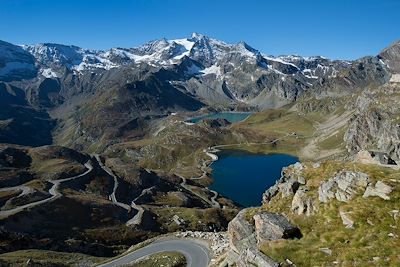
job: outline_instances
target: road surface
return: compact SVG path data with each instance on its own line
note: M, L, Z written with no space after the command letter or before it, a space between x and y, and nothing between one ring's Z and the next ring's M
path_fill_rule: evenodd
M4 218L16 213L17 213L28 208L32 208L32 207L46 203L55 199L61 196L61 194L57 190L60 184L64 182L79 178L84 176L91 172L93 168L89 160L85 165L87 169L87 171L83 173L76 176L71 177L58 180L49 180L48 182L52 183L53 185L48 191L51 196L45 199L20 206L13 209L8 210L0 211L0 218Z
M118 201L116 197L116 191L119 185L118 179L116 175L106 166L103 163L100 158L100 156L101 155L97 154L92 155L94 156L98 163L101 168L114 179L114 185L113 190L109 197L109 198L114 204L123 208L130 212L131 208L130 206L124 203Z
M127 210L129 212L131 212L131 209L135 209L137 212L134 216L134 217L127 221L126 224L128 226L138 225L141 224L142 219L144 211L143 207L139 206L141 205L136 205L134 201L137 200L132 201L131 205L126 204L118 201L116 197L116 191L119 185L118 178L113 172L111 169L106 166L102 162L99 154L93 154L93 155L97 161L100 167L114 179L114 185L113 190L109 197L109 198L113 203L113 204L123 208Z
M187 263L187 267L205 267L209 265L210 259L208 249L204 246L195 242L189 240L179 239L169 239L167 240L162 240L154 242L147 246L127 254L121 257L110 262L98 265L98 267L111 267L124 265L138 260L144 257L160 252L177 252L181 253L185 256Z

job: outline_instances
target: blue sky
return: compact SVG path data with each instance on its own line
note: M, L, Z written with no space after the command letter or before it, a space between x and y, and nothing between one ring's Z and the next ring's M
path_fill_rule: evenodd
M147 41L163 37L170 38L183 38L195 31L234 44L242 40L264 53L274 55L288 54L311 55L321 55L333 58L353 59L366 55L374 55L394 41L400 39L399 0L273 0L245 0L241 1L227 0L107 0L0 0L0 40L21 44L47 42L73 44L87 48L106 49L113 47L131 47L139 45Z

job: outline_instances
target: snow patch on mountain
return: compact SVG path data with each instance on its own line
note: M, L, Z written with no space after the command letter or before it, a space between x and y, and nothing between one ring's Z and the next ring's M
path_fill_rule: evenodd
M72 69L76 70L77 71L84 71L84 70L100 68L103 69L108 70L119 67L119 65L114 63L107 59L99 56L91 55L85 55L82 61L78 64L73 66Z
M184 56L188 56L195 43L196 42L191 41L187 39L176 39L171 41L170 41L178 44L184 47L184 52L183 50L181 54L175 56L174 59L180 59L184 57Z
M40 72L40 74L46 78L58 78L57 72L56 74L51 68L44 68L46 69L41 69Z
M315 71L314 71L310 69L305 69L301 72L303 73L305 77L312 79L317 79L320 77L316 76L315 75Z
M203 76L211 74L217 75L215 76L220 77L221 75L221 71L220 67L216 65L213 65L200 71L203 75Z
M268 60L277 62L282 64L289 65L296 68L296 69L300 69L295 64L288 62L279 57L273 57L265 55L263 55L264 58Z

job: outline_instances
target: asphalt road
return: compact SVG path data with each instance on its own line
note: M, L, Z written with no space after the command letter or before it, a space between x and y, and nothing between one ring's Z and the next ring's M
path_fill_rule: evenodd
M49 180L48 182L52 183L53 185L48 191L51 196L45 199L20 206L13 209L9 210L0 211L0 218L4 218L19 212L28 208L32 208L32 207L46 203L53 200L57 198L62 195L57 190L60 184L64 182L79 178L84 176L91 172L93 168L89 160L88 162L84 164L87 169L87 171L81 174L71 177L58 180ZM5 188L1 190L5 191L11 188ZM23 192L25 191L23 188Z
M183 254L186 258L188 267L205 267L209 265L210 259L208 249L204 246L195 242L189 240L179 239L169 239L167 240L161 240L154 242L147 246L127 254L121 257L110 262L99 265L97 267L110 267L119 266L133 262L139 259L152 254L160 252L178 252Z
M121 207L125 209L129 212L130 212L132 208L136 210L137 212L132 219L128 220L125 224L129 226L135 225L139 225L141 223L144 210L140 205L136 205L133 201L130 206L124 203L118 201L116 197L116 191L118 187L119 184L117 176L106 166L102 162L99 154L93 154L93 155L97 161L100 167L114 179L114 184L113 191L109 197L109 198L113 203L113 204Z

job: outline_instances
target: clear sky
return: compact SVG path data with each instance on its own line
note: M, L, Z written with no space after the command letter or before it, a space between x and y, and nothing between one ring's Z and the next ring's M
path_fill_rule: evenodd
M264 53L272 55L297 54L305 56L320 55L332 58L354 59L366 55L374 55L394 41L400 39L400 0L252 0L98 0L0 0L0 40L21 44L32 44L42 42L51 42L67 44L73 44L87 48L106 49L113 47L133 47L148 41L165 37L170 39L188 37L193 32L198 32L233 44L242 40Z

